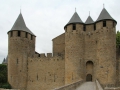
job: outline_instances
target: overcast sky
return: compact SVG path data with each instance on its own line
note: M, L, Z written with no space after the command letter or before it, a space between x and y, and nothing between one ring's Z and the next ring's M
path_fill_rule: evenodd
M40 53L47 53L52 52L52 39L57 36L63 33L64 33L64 27L68 22L74 13L75 12L75 8L76 6L76 10L83 22L85 22L89 14L89 10L90 12L90 14L94 21L97 19L100 13L103 8L103 4L105 4L105 7L106 9L110 14L117 22L117 30L120 30L120 0L1 0L0 3L0 32L1 30L0 37L0 64L3 60L4 57L5 59L8 53L8 38L7 33L12 27L18 16L20 12L20 7L24 19L27 26L37 37L36 40L36 51Z

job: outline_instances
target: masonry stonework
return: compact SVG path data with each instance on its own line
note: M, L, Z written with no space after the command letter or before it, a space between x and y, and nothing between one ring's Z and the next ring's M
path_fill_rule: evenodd
M115 84L120 82L119 67L120 69L119 61L120 63L119 53L118 55L119 50L117 50L117 55L116 52L116 26L117 22L112 18L105 8L104 7L98 18L95 22L94 22L90 16L88 18L85 23L80 19L80 18L76 11L69 22L65 25L64 30L65 28L65 33L62 34L53 39L53 53L42 54L35 51L35 42L36 36L29 30L25 24L24 20L21 13L20 14L17 19L11 30L8 33L8 80L11 85L13 89L30 90L50 90L66 85L74 83L80 81L93 81L98 80L102 86L111 84Z

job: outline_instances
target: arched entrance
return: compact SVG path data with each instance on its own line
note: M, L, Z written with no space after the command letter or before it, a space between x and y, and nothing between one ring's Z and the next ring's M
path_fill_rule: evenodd
M86 75L87 73L86 77L86 81L92 81L93 77L92 74L93 76L93 69L94 65L92 61L87 61L86 64Z
M87 74L86 79L86 81L92 81L92 75L91 74Z
M88 70L89 69L93 69L93 62L91 61L87 61L86 64L86 69Z

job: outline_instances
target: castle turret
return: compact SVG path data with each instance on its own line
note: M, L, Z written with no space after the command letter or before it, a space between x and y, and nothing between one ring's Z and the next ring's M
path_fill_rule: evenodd
M96 65L97 64L96 68L95 72L96 70L96 79L98 79L99 80L101 84L105 85L110 84L115 84L116 80L116 30L115 26L116 28L116 23L117 23L110 15L104 7L98 18L96 21L96 30L97 38L96 42L97 46L97 58L96 63L97 61Z
M87 20L86 20L85 24L93 24L94 22L92 18L90 17L92 16L88 16Z
M90 17L92 16L88 16L88 17L85 23L86 25L86 30L87 32L94 31L94 22L92 18Z
M9 43L8 52L8 80L12 87L12 88L25 89L27 85L27 68L28 62L27 64L28 57L30 57L34 55L35 51L35 37L36 37L27 27L24 21L22 14L20 13L16 21L10 31L8 31L8 45Z
M78 15L76 11L70 20L65 26L64 29L65 27L65 84L67 84L77 81L82 79L80 78L84 78L83 60L84 44L83 46L84 40L84 24Z

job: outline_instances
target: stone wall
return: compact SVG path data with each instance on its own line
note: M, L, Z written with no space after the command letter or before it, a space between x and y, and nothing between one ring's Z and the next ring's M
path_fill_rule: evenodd
M55 88L58 87L65 85L64 81L65 82L64 78L65 80L65 65L64 56L63 56L59 53L54 54L54 56L52 56L52 53L48 53L47 56L44 54L39 54L41 55L36 54L35 57L31 58L29 58L28 63L28 79L27 90L50 90Z
M60 35L53 39L52 38L53 44L53 54L56 53L63 53L64 55L65 51L65 33L64 33Z

